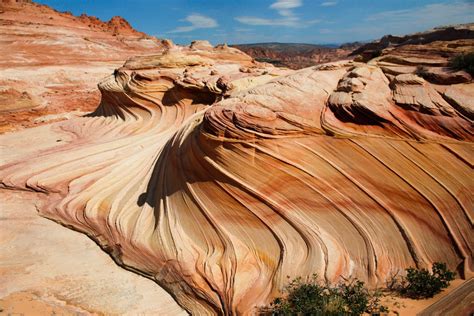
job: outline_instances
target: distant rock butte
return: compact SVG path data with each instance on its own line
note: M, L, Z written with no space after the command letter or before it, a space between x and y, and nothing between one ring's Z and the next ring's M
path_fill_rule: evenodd
M193 314L252 314L257 306L269 303L290 278L315 274L333 283L343 277L361 279L374 286L381 284L395 272L410 266L429 267L434 261L443 261L465 278L473 276L473 125L472 82L444 85L414 75L416 60L401 53L390 59L375 59L369 62L336 62L294 71L256 62L239 50L225 46L213 47L205 42L195 42L189 47L170 46L153 56L133 57L99 84L103 99L92 114L52 124L51 128L68 134L72 141L33 153L0 167L1 184L4 188L33 190L47 193L44 205L39 207L41 215L83 232L92 238L120 264L151 278L173 295L179 304ZM439 71L444 64L430 60L424 64Z

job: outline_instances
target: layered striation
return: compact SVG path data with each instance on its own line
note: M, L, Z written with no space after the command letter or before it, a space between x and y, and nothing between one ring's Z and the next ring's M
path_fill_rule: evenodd
M189 47L171 47L157 55L133 58L98 85L103 98L97 110L88 116L50 125L54 129L72 135L73 140L63 145L36 152L0 167L2 187L39 191L47 194L47 202L39 209L42 215L89 235L121 265L154 280L174 296L179 304L192 314L250 314L259 306L269 302L290 278L316 273L327 281L336 282L342 277L362 279L372 285L380 285L395 272L409 266L426 267L437 261L445 262L464 277L471 277L473 269L473 160L472 83L449 85L434 84L410 72L389 73L383 61L368 63L338 62L295 71L282 70L258 63L236 49L224 46L214 47L204 42L196 42Z

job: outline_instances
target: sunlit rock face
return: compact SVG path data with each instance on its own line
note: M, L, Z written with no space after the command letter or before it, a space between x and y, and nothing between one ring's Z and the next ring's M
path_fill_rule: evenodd
M75 137L70 143L37 153L0 168L3 187L28 189L48 193L49 200L39 209L42 215L89 235L121 265L153 279L173 295L179 304L193 314L251 314L257 306L270 302L289 278L315 274L334 283L342 277L362 279L372 285L381 285L392 273L409 266L427 267L436 261L445 262L464 276L472 275L473 219L473 145L472 106L469 95L473 89L472 83L440 88L413 74L386 75L376 63L339 62L296 71L282 70L257 63L237 50L223 46L215 48L200 42L188 47L171 47L159 55L133 58L99 85L103 98L96 111L85 117L50 125Z
M11 131L33 126L54 120L64 119L64 115L71 116L71 112L89 112L95 109L100 99L100 94L96 88L97 82L112 72L131 56L154 54L174 45L168 40L160 40L133 29L126 20L117 16L104 23L96 17L84 15L75 16L68 12L60 12L45 5L38 4L31 1L0 0L0 84L0 134Z

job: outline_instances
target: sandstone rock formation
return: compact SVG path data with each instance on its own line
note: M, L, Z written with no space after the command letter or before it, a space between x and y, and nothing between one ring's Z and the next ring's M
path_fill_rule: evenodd
M472 49L472 40L474 40L474 24L470 23L451 26L439 27L427 31L401 36L386 35L379 40L363 45L352 52L352 56L361 55L366 59L370 59L377 55L386 53L393 50L400 56L410 57L413 56L424 58L426 63L428 58L433 55L437 55L438 58L444 59L466 49ZM414 64L419 64L419 60Z
M157 53L169 44L134 30L122 17L113 17L109 22L103 22L96 18L84 14L78 17L66 12L59 12L47 6L25 1L14 1L0 0L0 53L2 57L0 61L0 133L36 125L34 120L46 115L55 115L73 110L86 112L93 111L100 99L100 94L96 88L96 83L109 74L131 56Z
M356 43L352 45L346 44L340 47L310 44L286 43L256 43L254 44L241 44L233 45L231 46L241 50L259 61L271 63L277 66L287 67L293 69L299 69L325 63L345 59L349 59L348 55L360 45L356 44Z
M188 47L170 47L156 55L132 58L99 84L102 99L98 108L88 116L52 124L50 128L68 134L72 139L64 144L37 151L8 162L0 168L1 185L5 188L46 192L40 214L89 235L121 265L154 280L174 296L179 304L192 314L249 314L259 305L268 303L290 277L318 274L328 281L356 277L374 285L381 284L393 273L408 266L427 267L436 261L442 261L465 277L473 276L473 160L472 83L453 85L434 84L418 76L395 60L374 60L368 63L338 62L295 71L283 70L255 62L248 56L233 48L198 42Z

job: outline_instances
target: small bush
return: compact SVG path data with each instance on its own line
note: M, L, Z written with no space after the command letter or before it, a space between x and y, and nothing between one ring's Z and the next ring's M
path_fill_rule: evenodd
M383 50L379 49L377 49L371 52L371 58L376 58L381 56L383 52Z
M468 53L460 54L452 58L449 62L449 66L454 69L457 70L463 70L474 76L474 52L470 52Z
M273 300L270 305L260 308L259 313L263 315L323 315L327 316L346 315L361 315L365 313L372 315L378 315L389 312L387 307L381 304L383 294L379 289L372 291L367 289L362 281L358 280L346 281L333 286L318 280L317 275L313 276L305 281L300 277L293 280L283 289L284 295ZM410 268L406 269L406 276L401 276L397 273L391 276L387 281L387 290L412 299L430 298L439 293L450 284L455 277L455 273L447 269L446 263L434 262L431 272L426 269L420 269Z
M360 315L366 312L372 314L378 314L382 312L387 312L388 308L380 304L381 292L377 291L371 292L364 286L364 282L357 280L349 281L333 286L319 282L315 274L313 277L305 282L300 278L295 279L287 285L284 289L286 296L277 298L267 307L262 308L260 312L265 315L326 315L330 316L334 315Z
M450 283L455 277L455 273L447 269L446 263L437 262L433 264L432 273L425 269L420 269L410 268L406 269L407 274L404 283L401 287L401 294L407 297L417 299L426 298L430 298L439 293L444 289L448 287Z

